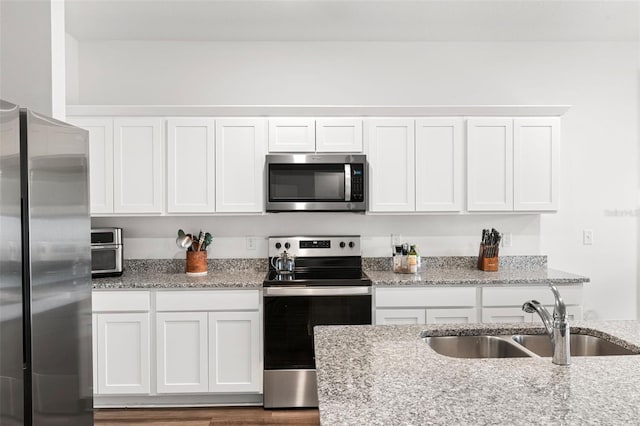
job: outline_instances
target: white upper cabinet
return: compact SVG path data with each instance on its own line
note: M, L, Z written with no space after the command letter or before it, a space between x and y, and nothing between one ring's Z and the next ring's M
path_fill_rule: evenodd
M106 214L114 212L113 197L113 119L109 118L73 118L69 119L70 123L89 131L90 161L90 210L92 214Z
M368 157L369 167L369 210L373 212L402 212L415 210L415 177L414 173L415 157L414 132L414 119L370 119L365 122L365 151Z
M162 120L157 118L141 118L119 118L114 120L114 213L147 213L154 214L163 212L163 157Z
M350 118L324 118L316 120L316 143L315 148L317 152L362 152L363 139L362 128L362 119Z
M167 213L212 213L215 209L215 159L214 120L207 118L179 118L167 120Z
M459 118L425 118L416 121L415 159L416 169L416 211L428 211L457 212L463 210L463 170L464 166L463 137L463 121Z
M513 211L513 120L509 118L473 118L467 120L467 211Z
M262 212L264 208L264 170L266 143L266 119L229 118L216 120L216 211L221 212Z
M528 118L526 119L514 119L514 211L554 211L558 209L559 184L560 122L559 118Z
M269 152L315 152L315 119L311 118L270 118L268 126L269 148Z

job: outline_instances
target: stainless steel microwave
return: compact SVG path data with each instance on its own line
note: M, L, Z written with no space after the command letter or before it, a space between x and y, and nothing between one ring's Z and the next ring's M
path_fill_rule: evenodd
M266 212L309 211L341 211L362 212L366 211L367 175L366 155L334 154L271 154L266 156L267 189L266 206Z
M91 231L91 250L92 272L92 277L120 276L123 272L123 255L122 232L122 228L93 228Z

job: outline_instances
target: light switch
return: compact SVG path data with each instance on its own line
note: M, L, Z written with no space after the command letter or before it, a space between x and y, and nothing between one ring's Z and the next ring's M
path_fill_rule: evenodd
M593 243L593 230L589 229L585 229L584 231L583 229L583 245L592 245Z

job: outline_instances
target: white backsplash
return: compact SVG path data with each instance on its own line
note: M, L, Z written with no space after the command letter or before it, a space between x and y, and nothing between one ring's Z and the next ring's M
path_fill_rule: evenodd
M365 215L336 213L314 214L296 214L278 214L247 216L163 217L151 217L93 218L92 226L118 226L123 228L124 256L128 259L160 259L184 257L184 251L176 247L175 240L177 229L182 228L187 232L197 232L201 229L212 233L214 240L209 249L209 258L259 258L267 256L267 238L272 235L360 235L362 240L362 256L367 257L383 257L391 255L391 234L400 235L401 241L417 244L421 254L427 256L476 256L482 229L494 227L500 231L512 233L512 247L503 247L500 252L505 255L540 254L540 215ZM253 238L256 249L249 249L248 238Z

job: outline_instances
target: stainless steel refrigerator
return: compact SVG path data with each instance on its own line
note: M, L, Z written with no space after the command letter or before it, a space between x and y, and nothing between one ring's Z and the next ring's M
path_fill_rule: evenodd
M89 425L93 423L92 397L90 218L89 214L88 157L88 133L78 128L0 100L0 425Z

